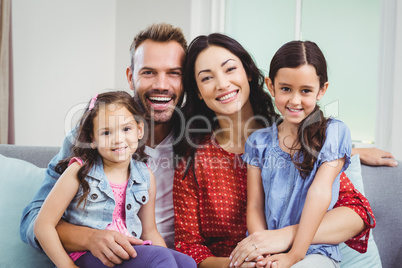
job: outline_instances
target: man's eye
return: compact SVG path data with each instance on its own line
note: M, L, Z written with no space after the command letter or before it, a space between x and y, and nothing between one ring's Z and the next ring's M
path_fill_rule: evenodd
M130 127L126 127L122 130L124 131L128 131L132 129Z
M109 131L105 131L100 134L102 135L110 135L110 132Z
M281 90L286 92L290 91L290 88L286 87L282 87Z
M169 73L172 75L175 76L182 76L182 73L178 71L174 71Z

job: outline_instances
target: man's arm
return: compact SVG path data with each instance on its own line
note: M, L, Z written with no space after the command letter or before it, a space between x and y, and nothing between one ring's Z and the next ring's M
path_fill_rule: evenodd
M35 195L33 199L23 211L23 212L20 224L20 236L22 241L29 244L34 248L41 249L39 244L36 239L33 228L36 219L40 209L42 206L44 201L50 192L57 180L61 176L54 170L59 161L68 157L71 155L71 151L73 139L74 139L75 132L74 130L68 133L63 142L63 144L59 152L50 162L47 168L44 181Z
M360 159L363 164L375 166L387 166L394 167L398 165L398 164L397 160L396 162L394 157L391 153L375 148L353 148L352 151L352 155L359 154Z
M110 230L102 230L94 229L82 226L77 226L69 223L63 220L61 220L56 227L60 239L66 251L71 252L90 250L93 255L101 260L104 265L111 267L115 264L120 264L124 259L126 260L131 257L135 257L136 253L132 245L139 244L143 242L135 238L126 236L118 232Z

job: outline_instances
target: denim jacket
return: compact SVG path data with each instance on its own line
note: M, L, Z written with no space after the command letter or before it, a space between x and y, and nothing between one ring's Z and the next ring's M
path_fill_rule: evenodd
M45 178L40 188L35 195L30 204L25 207L22 214L20 225L20 234L21 240L29 244L35 248L41 250L41 247L34 234L34 226L35 220L44 201L53 187L60 175L54 170L59 161L68 157L71 156L71 150L76 134L76 129L74 129L68 133L65 138L58 154L50 162L46 171ZM137 215L132 215L132 213L127 213L127 205L126 208L127 226L132 220L127 217L137 217ZM127 186L131 188L133 185L133 178L139 179L141 177L130 176L130 181ZM130 232L135 232L134 230L130 231L132 227L126 226ZM126 203L128 206L129 202L126 197ZM131 174L135 174L132 169ZM148 178L150 173L146 173ZM149 185L149 177L147 180ZM136 232L137 236L140 236Z
M113 213L115 206L114 194L108 180L105 175L103 168L102 160L99 158L87 175L86 180L90 187L90 191L85 201L77 207L78 201L83 192L81 186L77 194L68 207L62 218L72 224L98 229L105 229L112 221ZM125 205L126 215L126 223L128 231L136 238L140 238L142 233L142 227L141 222L137 214L142 205L147 204L149 197L148 191L150 184L150 180L149 171L145 163L137 161L132 159L130 165L130 175L126 191L126 201Z

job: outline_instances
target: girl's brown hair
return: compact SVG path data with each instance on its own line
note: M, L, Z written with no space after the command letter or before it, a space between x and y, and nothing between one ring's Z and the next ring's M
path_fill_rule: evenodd
M99 156L97 149L92 149L90 145L93 141L94 121L95 117L98 115L100 107L107 107L112 104L118 106L123 106L128 109L129 112L132 113L137 123L143 121L141 117L136 104L133 98L129 93L122 91L112 91L110 92L102 93L88 103L87 107L77 126L75 138L72 149L72 156L59 162L55 169L60 175L66 170L71 159L74 157L82 158L83 164L79 170L77 175L79 182L81 188L82 186L83 194L79 199L78 206L85 200L88 195L90 190L89 185L85 178L95 163ZM146 156L144 152L145 146L144 144L139 143L137 150L133 155L133 158L140 161L146 162ZM91 103L94 105L90 110Z
M325 141L328 120L324 116L317 104L312 113L305 118L301 123L298 129L297 138L290 149L296 152L293 156L292 160L303 178L306 178L313 168L318 155ZM274 85L276 73L282 68L296 68L302 65L310 65L314 67L318 76L320 89L324 87L324 84L328 81L327 68L327 64L324 55L316 43L309 41L292 41L283 45L276 53L272 59L270 66L269 77Z

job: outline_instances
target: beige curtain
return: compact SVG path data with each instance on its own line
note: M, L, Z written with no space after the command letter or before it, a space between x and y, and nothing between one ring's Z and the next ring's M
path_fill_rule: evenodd
M12 85L11 50L11 0L0 0L0 10L1 14L0 19L0 88L0 144L5 144L9 143L13 138L10 139L9 134L12 133L12 126L10 129L10 124L14 123L9 119L13 117L12 116L9 111L10 111L12 107L12 103L10 103L10 99L12 99Z

